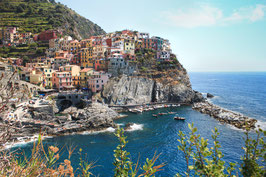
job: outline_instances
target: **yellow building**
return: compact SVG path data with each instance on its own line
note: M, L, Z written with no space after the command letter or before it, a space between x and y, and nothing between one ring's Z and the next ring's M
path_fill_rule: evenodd
M87 48L92 47L92 39L85 39L81 41L80 44L81 48Z
M93 48L91 47L87 48L83 48L81 49L79 54L81 63L81 67L86 68L92 68L93 66L94 61L93 60Z
M136 40L135 43L135 49L141 49L142 47L142 40Z
M93 71L93 68L84 68L86 69L82 69L80 72L80 76L79 78L80 86L83 88L87 88L87 84L88 86L87 82L88 76L92 75Z
M134 55L135 47L135 41L134 40L126 39L124 41L124 49L125 53L129 54Z
M72 85L76 87L79 87L80 85L80 76L78 75L76 76L72 76Z
M33 70L30 75L30 83L38 85L42 87L43 86L44 78L45 76L43 72L39 70Z
M72 40L69 44L69 51L67 51L71 54L75 54L79 51L80 47L80 45L79 41L75 40L73 42Z
M47 87L52 88L53 84L52 83L52 74L54 71L54 70L48 67L43 69L45 70L43 71L45 76L45 82L44 86Z
M93 48L93 59L100 59L105 57L104 54L104 53L107 49L107 47L99 45L94 47Z

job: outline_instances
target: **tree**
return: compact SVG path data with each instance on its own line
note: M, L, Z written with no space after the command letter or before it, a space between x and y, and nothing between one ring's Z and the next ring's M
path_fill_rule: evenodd
M16 12L19 13L25 12L24 11L24 10L21 6L17 6Z
M225 161L222 160L223 155L221 151L220 152L221 145L218 140L219 133L216 127L213 131L212 137L214 146L209 148L208 145L209 145L208 140L205 139L196 134L197 130L194 126L189 124L189 128L191 131L189 135L185 135L182 131L179 131L179 137L178 141L179 141L178 149L182 151L184 155L186 162L186 170L184 173L186 177L193 176L205 176L210 177L214 176L225 177L234 177L233 172L236 172L236 163L229 163L229 165L225 165ZM244 177L258 177L266 175L265 168L266 157L265 153L266 145L264 140L266 132L260 129L256 132L258 137L255 139L250 138L247 129L244 151L245 149L245 154L242 158L242 161L240 171ZM263 132L264 138L260 136ZM181 176L179 173L177 176Z
M23 64L25 67L26 63L30 62L29 61L29 57L27 56L23 56L22 60L23 58Z
M134 177L137 175L139 167L138 164L139 163L135 164L130 160L129 155L131 154L125 150L126 146L127 143L126 138L124 135L124 130L118 127L118 128L115 134L117 137L119 141L119 145L117 147L114 151L114 155L115 159L113 163L115 167L114 172L115 170L115 177L130 177L128 176ZM151 160L147 159L146 158L146 162L141 169L145 172L141 173L138 177L144 176L145 177L155 176L155 173L161 170L161 168L166 165L165 164L161 164L157 166L154 166L157 159L160 156L155 154L153 158Z
M29 5L28 12L27 11L26 15L32 15L34 12L33 8L30 6Z
M37 49L36 52L37 55L43 54L44 50L43 52L43 49Z
M242 161L240 170L242 174L244 177L257 176L266 176L266 168L265 170L266 164L266 144L264 141L265 135L266 137L266 131L261 130L263 129L256 130L257 137L254 139L251 138L249 134L249 128L245 133L246 137L245 142L245 148L243 148L245 152L244 156L241 157Z
M38 43L32 43L29 45L30 49L36 49L38 45L36 44Z

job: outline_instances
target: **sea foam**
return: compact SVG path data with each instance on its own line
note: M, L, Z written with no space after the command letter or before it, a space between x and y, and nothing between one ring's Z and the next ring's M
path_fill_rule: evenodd
M139 130L143 130L144 125L142 124L137 124L135 123L131 125L127 131L134 131Z

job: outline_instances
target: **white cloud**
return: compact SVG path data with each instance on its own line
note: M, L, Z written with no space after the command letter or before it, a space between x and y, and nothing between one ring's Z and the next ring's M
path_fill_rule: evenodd
M262 4L258 5L257 5L255 9L254 9L250 18L251 21L255 21L263 19L264 15L264 13L266 10L266 5L260 5Z
M253 22L258 21L263 19L265 14L266 9L266 5L263 5L259 4L254 7L252 7L240 8L233 11L231 15L225 16L222 10L216 7L204 4L205 5L200 5L196 8L192 8L184 10L178 10L174 12L172 11L162 12L161 15L161 20L163 20L167 23L174 26L192 28L194 27L205 26L222 25L231 23L242 22L246 21Z

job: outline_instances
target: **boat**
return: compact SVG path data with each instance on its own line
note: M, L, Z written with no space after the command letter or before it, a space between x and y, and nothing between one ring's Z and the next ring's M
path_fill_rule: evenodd
M168 114L176 114L176 112L168 112Z
M158 117L158 115L156 114L151 115L154 117Z
M184 117L180 117L176 116L175 118L174 116L174 120L185 120L185 118Z
M134 113L138 113L136 109L129 109L129 112Z
M158 113L158 115L167 115L167 113Z
M136 109L137 114L138 113L142 113L144 111L141 109Z

